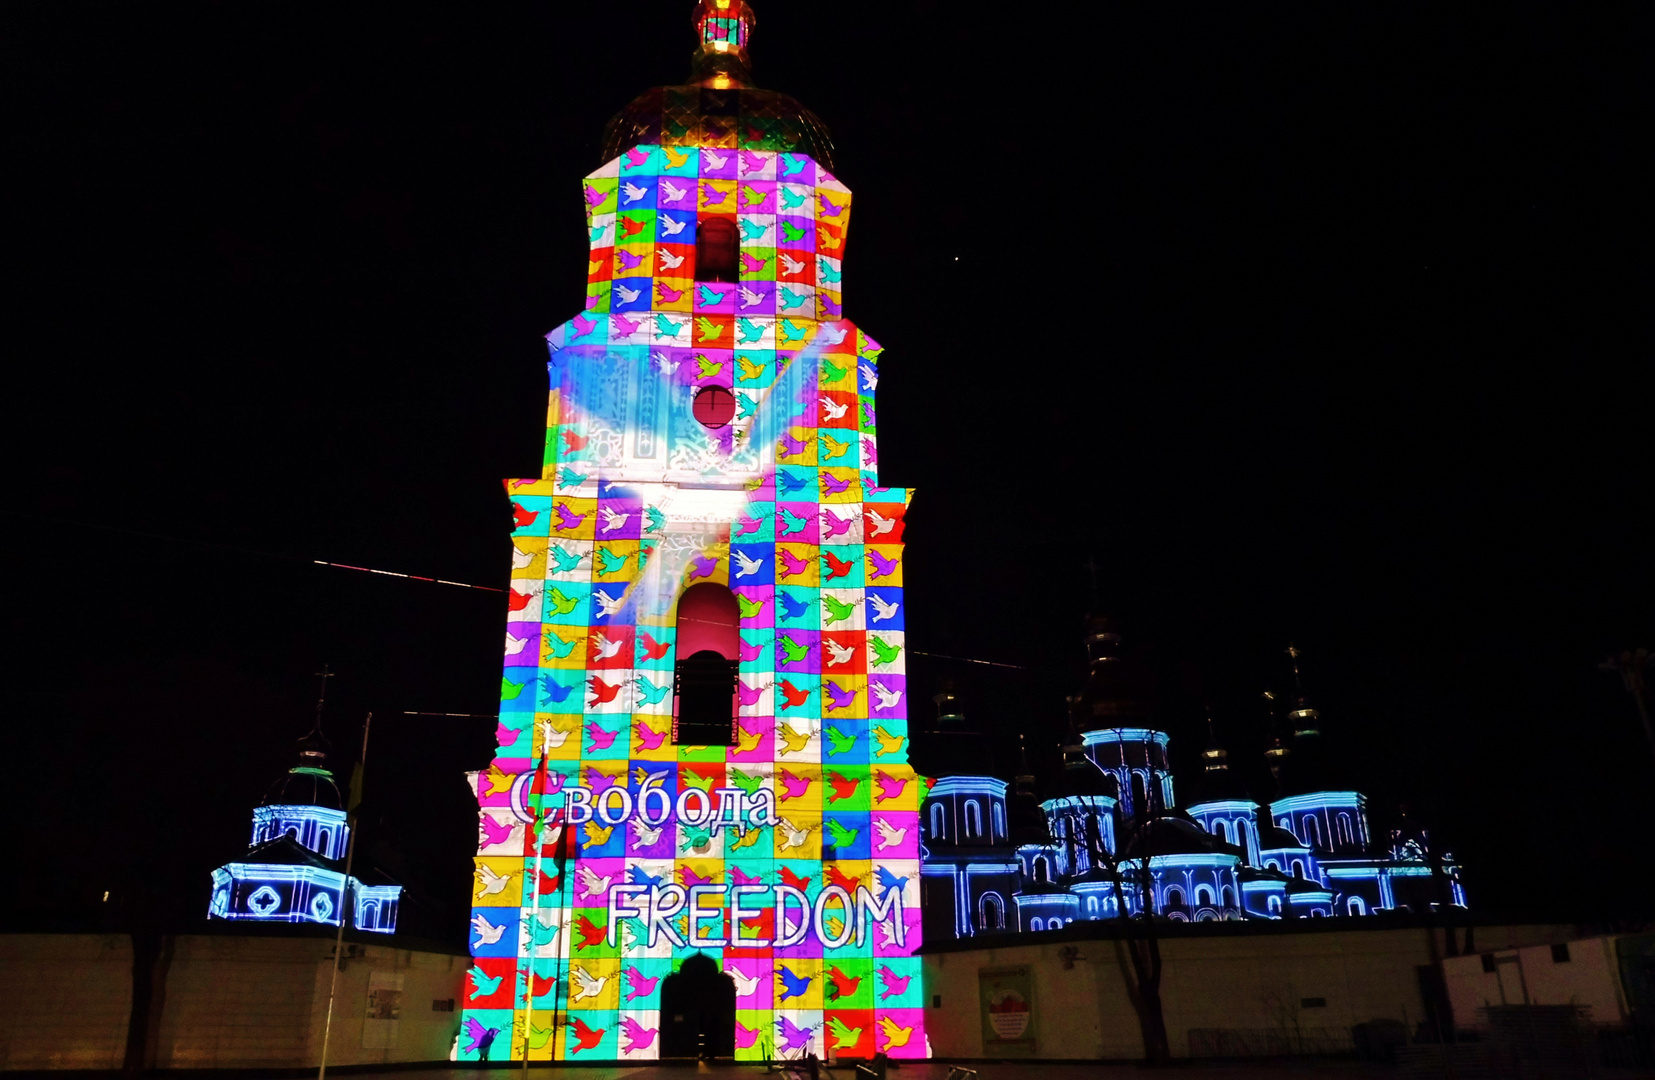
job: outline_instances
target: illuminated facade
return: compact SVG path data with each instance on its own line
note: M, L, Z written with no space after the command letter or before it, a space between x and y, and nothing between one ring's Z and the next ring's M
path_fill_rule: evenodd
M1091 676L1084 693L1070 700L1074 734L1056 796L1037 802L1027 775L1010 802L1003 780L957 775L936 781L922 807L924 901L930 934L961 937L1052 929L1074 922L1150 912L1172 920L1195 921L1361 916L1396 910L1424 911L1467 903L1451 854L1431 859L1428 835L1396 833L1381 847L1370 837L1365 796L1329 783L1320 759L1319 715L1300 691L1293 703L1294 742L1273 744L1268 756L1279 797L1257 803L1230 769L1227 752L1213 740L1203 752L1196 799L1180 809L1168 757L1169 735L1150 726L1145 684L1119 653L1119 638L1105 620L1097 620L1090 638Z
M242 859L214 869L208 918L238 921L339 925L346 907L352 909L348 925L363 931L394 933L402 886L388 883L369 884L343 870L350 829L331 772L327 769L319 732L313 732L301 741L300 762L269 791L265 802L253 811L251 846Z
M880 484L875 422L880 347L841 315L841 277L851 192L829 172L832 150L820 122L791 99L750 86L746 50L753 15L739 0L704 0L695 13L700 42L691 84L648 91L609 124L604 164L582 182L590 240L585 311L548 334L551 385L542 473L505 482L515 522L497 757L472 779L480 810L470 968L459 1048L460 1059L644 1060L675 1052L661 1001L689 957L707 955L734 984L733 1053L738 1059L926 1054L919 966L919 780L908 765L902 549L909 491Z

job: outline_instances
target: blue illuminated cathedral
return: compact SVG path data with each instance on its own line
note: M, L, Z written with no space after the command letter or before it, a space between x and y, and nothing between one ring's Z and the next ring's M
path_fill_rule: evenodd
M215 869L208 918L271 923L304 923L339 926L345 908L351 908L350 926L363 931L394 933L402 886L388 883L368 884L344 871L350 826L332 772L326 768L324 741L318 728L300 740L299 762L273 785L262 804L253 810L251 845L241 859Z
M1038 796L1026 759L1013 787L988 776L951 775L934 781L922 806L924 906L928 934L959 937L1052 929L1080 920L1151 914L1178 921L1202 921L1362 916L1391 911L1421 912L1466 905L1457 867L1449 853L1434 855L1425 832L1394 832L1377 844L1370 832L1364 795L1334 782L1321 751L1319 715L1298 683L1298 651L1292 650L1296 693L1290 701L1291 740L1274 737L1266 753L1273 790L1268 801L1258 801L1230 767L1227 753L1210 731L1192 801L1180 803L1168 759L1169 736L1152 722L1147 681L1122 651L1119 634L1108 619L1092 619L1086 642L1090 668L1085 690L1069 699L1071 730L1060 777L1047 797ZM951 692L937 698L941 732L959 726L961 711Z

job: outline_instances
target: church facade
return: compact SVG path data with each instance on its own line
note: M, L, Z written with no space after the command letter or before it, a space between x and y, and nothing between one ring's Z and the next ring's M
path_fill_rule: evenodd
M1467 905L1452 854L1434 854L1428 832L1396 831L1380 842L1371 834L1365 796L1338 783L1322 758L1319 713L1300 690L1291 703L1292 740L1275 739L1268 752L1274 797L1256 801L1230 767L1227 751L1213 738L1203 751L1195 798L1181 805L1169 759L1169 733L1154 728L1143 679L1120 650L1120 637L1108 620L1095 620L1087 642L1091 671L1085 691L1071 700L1071 738L1054 792L1041 800L1026 766L1010 795L1005 781L985 776L950 776L934 782L922 807L924 900L928 931L935 939L1050 930L1078 921L1150 915L1177 921L1263 920L1366 916L1392 911L1422 912Z
M584 310L548 335L550 388L543 464L538 475L505 481L515 527L496 757L471 779L480 811L469 972L459 1048L460 1059L643 1060L679 1054L687 1044L738 1058L923 1056L918 780L908 764L903 522L912 492L881 482L875 414L881 347L842 314L842 272L852 193L834 174L826 129L795 100L753 87L746 58L753 13L739 0L702 0L695 19L699 42L690 83L647 91L609 123L602 166L581 181L590 241ZM731 1018L689 1033L681 1009L661 1007L708 966L734 990Z

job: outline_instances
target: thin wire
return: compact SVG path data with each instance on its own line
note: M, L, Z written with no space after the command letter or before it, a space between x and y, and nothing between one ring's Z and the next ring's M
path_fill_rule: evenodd
M939 654L910 649L910 653L914 655L988 666L1017 670L1028 670L1025 666L967 658L963 658L944 654Z
M239 546L118 527L105 524L95 524L11 510L0 509L0 513L86 529L94 529L166 541L291 561L308 561L312 564L466 588L503 594L503 589L423 576L369 568L314 559L306 560L298 556Z
M452 718L477 718L498 719L500 714L472 714L448 712L428 712L405 710L401 715L412 716L445 717Z

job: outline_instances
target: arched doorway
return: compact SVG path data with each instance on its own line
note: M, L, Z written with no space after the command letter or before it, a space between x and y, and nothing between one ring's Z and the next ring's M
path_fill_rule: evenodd
M719 969L718 964L705 954L698 953L686 959L678 972L664 979L661 990L661 1017L660 1050L662 1057L693 1058L700 1056L732 1058L734 1054L736 989L733 980Z

